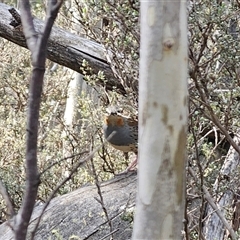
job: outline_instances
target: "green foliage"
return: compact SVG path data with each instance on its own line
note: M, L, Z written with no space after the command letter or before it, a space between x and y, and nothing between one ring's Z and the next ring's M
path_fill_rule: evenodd
M129 222L133 224L134 218L134 208L130 208L126 209L126 211L121 215L121 219L124 221L125 221Z
M106 56L116 78L117 77L127 93L125 99L118 95L109 96L108 102L115 104L126 105L126 103L136 109L137 109L138 79L139 53L140 36L139 15L139 8L140 4L139 1L132 1L122 0L117 2L105 0L101 1L92 0L90 1L79 1L75 0L71 6L68 6L70 11L66 11L66 16L73 20L76 25L81 25L80 30L80 34L101 44L106 48ZM91 83L94 85L94 82L98 81L99 77L98 78L90 76L88 80L92 79Z
M102 102L97 102L84 91L78 99L78 114L72 127L66 126L63 119L66 102L68 85L72 78L71 73L62 67L55 71L51 72L52 63L48 61L40 115L38 166L41 173L41 183L39 190L38 199L44 202L51 192L72 170L80 160L86 158L93 149L102 145L93 159L99 181L105 180L111 177L113 173L123 170L128 165L122 153L102 144L103 140L101 129L105 111L102 105L115 104L126 106L127 113L134 114L137 106L140 32L139 21L139 1L120 0L120 1L97 0L81 1L75 0L70 2L66 1L57 20L59 26L67 27L81 35L102 44L106 50L106 56L114 74L127 92L127 96L123 97L115 92L106 92L105 88L100 87L95 83L107 81L102 71L92 76L88 63L84 61L85 78L101 97ZM204 225L205 217L203 213L206 202L202 193L202 184L206 186L216 201L227 189L235 192L239 185L239 169L235 172L230 181L219 184L217 191L212 186L220 176L219 172L228 153L229 145L221 127L229 133L235 133L239 129L240 71L239 60L240 56L239 35L239 3L235 1L219 1L199 0L189 2L188 8L189 12L189 109L188 164L195 171L198 181L188 175L187 182L187 213L189 220L187 227L189 231L188 239L198 239L202 230L200 222ZM18 209L23 195L25 180L25 150L26 118L29 75L31 71L29 52L0 38L1 57L0 94L0 132L2 137L0 141L0 178L5 184L13 200L15 208ZM92 165L89 160L75 173L70 181L60 188L57 194L63 194L73 190L82 185L96 180L92 173ZM32 10L36 16L43 18L45 13L45 6L43 1L35 1L32 6ZM1 219L6 220L6 211L4 203L0 196ZM231 206L226 206L229 220L232 215ZM132 220L132 212L123 216L127 220ZM7 4L17 4L9 0ZM71 157L65 160L66 155Z
M188 216L193 219L188 228L202 221L204 226L206 220L204 215L201 215L202 208L206 202L202 195L202 191L201 187L204 183L216 201L229 189L235 193L239 184L236 181L239 175L238 170L232 175L233 179L231 183L219 180L222 176L220 171L223 166L229 148L229 144L225 135L222 129L224 129L230 134L235 134L239 128L239 98L240 94L239 81L239 58L240 54L239 37L239 22L238 18L239 4L234 1L229 2L217 1L190 1L189 10L189 88L190 100L189 104L190 116L188 150L189 164L194 170L199 180L197 188L193 186L197 183L192 179L188 178L188 190L189 196L194 193L196 197L193 201L189 201L188 209L192 214ZM190 234L192 239L198 239L200 235L193 230ZM232 215L232 211L231 206L226 206L228 212L229 222ZM196 231L202 231L201 228Z
M72 78L71 72L59 66L56 71L52 71L53 63L47 61L46 71L40 113L38 152L38 165L41 176L41 183L39 187L38 200L45 201L58 184L70 174L72 170L80 160L85 159L93 149L97 148L103 144L102 127L105 109L99 106L88 93L82 92L79 98L75 122L72 127L66 126L63 118L66 104L68 84ZM12 199L15 209L19 209L25 186L25 146L27 105L29 81L31 70L30 54L27 50L19 47L1 38L0 45L2 53L2 59L0 81L0 130L2 138L0 141L0 178L4 183ZM112 173L124 170L128 163L121 152L115 151L111 147L103 145L95 155L93 160L99 181L105 180L112 176ZM95 181L92 171L91 161L87 161L72 177L65 185L60 188L57 194L65 194L87 183ZM96 85L96 81L105 81L104 74L100 71L96 76L91 75L85 76L93 88L97 89ZM43 2L35 2L32 8L38 17L44 16L44 7ZM6 219L6 215L5 204L0 196L0 208L2 209L0 219ZM65 23L66 19L59 17L58 24ZM116 101L118 94L114 93L110 97ZM86 69L88 63L84 62Z

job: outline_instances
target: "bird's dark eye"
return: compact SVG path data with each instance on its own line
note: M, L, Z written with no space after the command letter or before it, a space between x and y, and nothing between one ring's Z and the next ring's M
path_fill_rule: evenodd
M118 108L117 111L117 113L123 113L123 109L122 108Z

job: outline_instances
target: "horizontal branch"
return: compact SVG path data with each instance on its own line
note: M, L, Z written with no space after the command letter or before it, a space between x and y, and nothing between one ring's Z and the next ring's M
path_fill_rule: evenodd
M49 40L47 52L47 58L54 62L69 68L79 73L83 74L83 62L85 59L87 61L91 70L91 74L96 74L100 71L104 72L105 77L106 81L99 80L96 84L104 86L108 90L116 89L117 92L121 94L126 94L124 88L117 78L114 75L109 64L108 63L105 56L105 51L104 47L97 43L87 39L78 36L65 30L58 27L53 27ZM20 46L27 48L26 41L20 26L15 28L9 24L13 21L13 17L8 10L12 8L6 4L0 3L0 36ZM38 34L42 34L44 22L40 20L35 18L34 21L34 26ZM86 71L90 74L88 70L84 69Z

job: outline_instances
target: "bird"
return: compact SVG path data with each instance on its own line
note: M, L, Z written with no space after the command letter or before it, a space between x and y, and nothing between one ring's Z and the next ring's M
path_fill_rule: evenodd
M133 152L136 154L136 159L130 163L130 164L124 172L127 172L133 170L133 168L137 165L138 143L138 121L132 118L128 117L122 115L122 109L118 108L114 106L111 106L107 108L107 110L108 114L105 119L105 122L103 126L103 131L105 139L112 145L115 149L123 151L124 153Z

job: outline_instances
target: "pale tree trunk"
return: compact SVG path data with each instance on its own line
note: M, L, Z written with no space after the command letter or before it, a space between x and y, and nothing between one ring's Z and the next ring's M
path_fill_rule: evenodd
M73 126L74 120L75 122L78 118L79 117L76 110L77 110L76 108L78 104L78 99L81 93L80 88L82 79L82 75L80 74L79 73L78 78L74 72L74 77L70 82L68 86L68 94L64 116L65 125L71 128ZM69 72L69 76L73 75L72 74L72 70L68 70Z
M84 81L82 75L70 69L67 69L69 77L71 75L71 79L69 83L68 88L66 104L64 115L64 122L66 126L66 127L63 131L62 135L63 143L63 155L67 158L70 154L69 148L71 148L70 144L69 146L69 141L66 141L67 137L69 134L69 130L73 130L73 125L81 118L79 109L78 108L78 104L79 98L81 95L81 87ZM78 15L76 10L72 8L74 8L74 3L70 0L65 2L65 4L69 10L73 12L73 16L72 20L75 33L81 36L81 27L80 25L75 23L75 20ZM69 174L68 170L65 174L65 175ZM80 127L78 129L80 132ZM71 159L68 160L71 161Z
M139 113L139 166L138 193L133 235L133 239L181 239L181 230L184 216L185 184L185 161L187 118L187 105L188 101L187 86L187 26L186 1L141 1L141 43Z
M66 102L66 106L64 116L64 120L67 127L72 128L74 122L76 122L80 117L80 116L77 112L78 98L79 98L81 94L81 90L80 90L82 82L83 82L83 77L82 75L77 73L70 69L68 69L69 75L69 76L73 76L69 84L68 89L68 97ZM76 23L75 19L79 16L75 8L74 10L74 2L71 0L69 0L65 2L65 4L70 12L71 11L73 14L72 20L75 33L81 36L81 28L80 24L76 24L75 21Z
M69 84L68 95L65 112L64 117L65 122L68 127L72 127L74 121L76 121L80 118L80 114L77 114L77 105L79 98L83 92L90 97L96 101L98 101L98 96L96 91L83 80L83 75L79 74L80 73L75 72L74 77ZM74 24L75 33L82 37L85 37L82 30L82 27L76 19L80 19L79 18L78 10L75 7L75 1L69 1L71 0L64 2L72 13L73 14L72 21ZM72 70L69 69L70 75L72 74ZM84 2L82 2L82 5L84 5Z
M67 157L69 154L69 142L65 141L66 137L69 133L68 130L72 128L74 124L81 119L81 109L78 108L79 106L78 102L83 93L85 97L89 97L90 98L97 103L99 99L97 91L91 86L86 83L83 78L83 75L68 68L69 76L73 76L69 84L68 89L68 94L64 116L64 120L67 130L67 132L65 128L62 134L63 140L63 155ZM75 7L76 4L75 1L69 1L64 2L73 15L72 19L74 31L74 33L82 37L85 37L82 30L82 27L76 19L79 19L79 15L78 11ZM74 129L80 132L81 125L79 125L78 129ZM82 6L84 3L82 1Z

